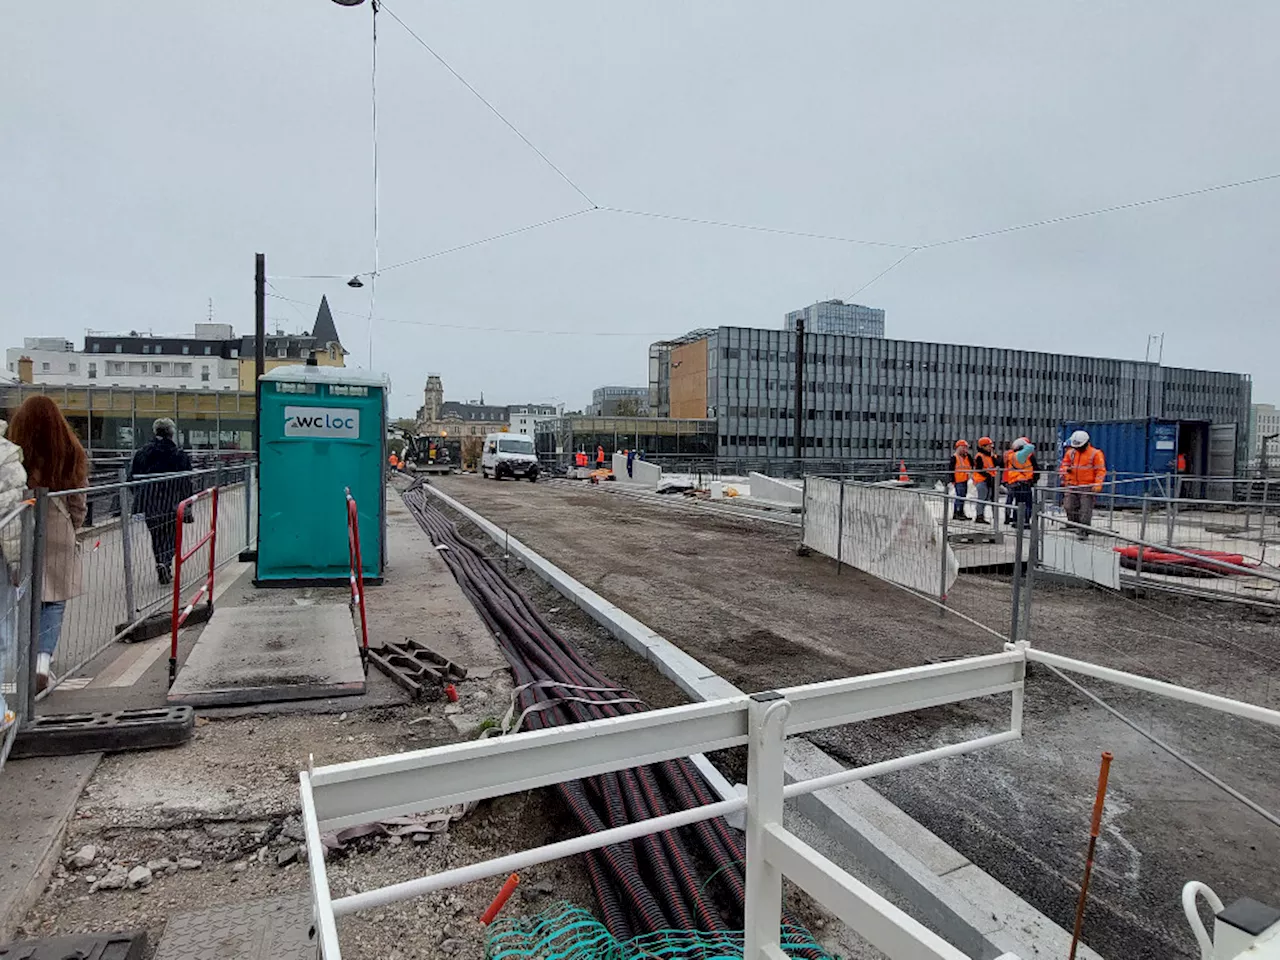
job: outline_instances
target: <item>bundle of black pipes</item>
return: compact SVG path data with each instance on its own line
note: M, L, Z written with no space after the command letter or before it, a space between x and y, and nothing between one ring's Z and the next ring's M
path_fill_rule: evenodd
M440 551L460 586L490 628L511 665L519 692L515 714L524 715L526 726L536 729L646 710L630 692L620 690L544 620L527 597L494 562L458 534L456 525L431 504L420 482L404 492L404 502ZM742 928L745 891L744 871L745 851L741 836L721 817L678 830L661 833L585 854L586 867L605 927L619 940L670 929L718 932ZM561 784L556 788L583 832L593 832L719 800L688 759L680 759ZM822 957L820 950L796 951L797 956ZM799 927L789 916L784 922Z

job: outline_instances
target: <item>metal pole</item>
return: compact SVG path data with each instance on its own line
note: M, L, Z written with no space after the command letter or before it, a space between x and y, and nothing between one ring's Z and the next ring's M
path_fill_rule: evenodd
M250 463L247 467L245 477L245 533L244 540L246 549L251 549L253 545L252 530L252 516L254 505L254 488L256 480L256 463Z
M131 535L132 527L132 495L127 476L127 470L121 469L119 476L122 483L120 490L120 525L122 541L122 551L124 570L124 587L127 616L127 620L131 622L137 610L135 603L135 589L133 568Z
M258 252L255 256L255 365L254 388L255 401L254 412L254 428L253 447L254 451L260 453L261 378L265 372L265 285L266 281L265 266L265 255Z
M1265 532L1266 526L1267 508L1269 500L1269 477L1264 477L1263 488L1262 506L1259 527L1259 545L1265 544Z
M948 570L947 557L949 546L949 522L952 505L944 499L943 504L940 572L939 591L939 603L945 606L947 598L947 574ZM940 607L939 615L944 617L946 611Z
M1019 640L1019 632L1021 612L1022 566L1022 555L1024 540L1024 518L1021 504L1017 504L1018 508L1016 519L1015 554L1013 570L1011 614L1011 641L1015 643Z
M1074 960L1082 930L1083 918L1094 859L1095 849L1100 831L1103 808L1107 786L1110 765L1113 758L1111 752L1103 752L1091 824L1091 830L1087 853L1085 871L1078 902L1069 956L1069 960Z
M837 568L837 575L841 573L842 559L843 533L844 521L845 493L846 483L841 479L840 484L839 504L837 528L837 548L836 552Z
M1176 521L1177 502L1176 500L1178 492L1174 479L1174 475L1170 474L1167 479L1169 495L1166 514L1167 545L1172 546Z
M46 551L46 532L48 509L48 489L36 488L35 495L30 586L30 603L27 684L25 702L19 700L25 716L29 721L35 716L35 675L39 648L40 626L42 606L44 570Z
M795 348L796 354L794 372L795 379L794 402L795 409L794 413L795 417L794 434L795 456L799 462L803 456L802 452L804 405L804 362L805 340L805 318L798 318L796 324Z
M1023 594L1023 623L1020 636L1025 643L1031 643L1032 600L1035 568L1039 560L1039 539L1042 529L1040 503L1034 496L1033 490L1032 512L1030 524L1030 536Z
M783 742L785 721L790 709L790 704L775 691L752 695L749 710L748 787L746 819L745 905L744 960L766 960L781 953L779 946L781 923L782 872L768 860L766 849L768 827L783 823Z
M800 541L797 551L798 555L802 555L805 548L806 520L807 516L807 475L802 478L802 506L800 520Z
M1003 509L999 504L1000 492L1000 468L996 465L989 473L989 479L991 495L992 521L992 531L999 543L1000 525L1000 519Z
M1116 473L1112 471L1110 481L1111 491L1109 515L1109 529L1115 530L1116 485Z
M19 572L19 586L25 574L28 580L28 590L19 596L15 595L19 605L17 628L17 658L16 697L15 702L19 723L25 725L32 716L34 697L34 662L32 658L36 648L31 630L38 617L31 611L40 609L33 599L31 589L34 585L33 568L33 558L35 511L30 509L23 511L21 519L21 542Z
M1148 522L1150 501L1149 497L1144 494L1142 504L1142 512L1140 524L1139 541L1145 543ZM1145 548L1139 545L1135 563L1135 577L1140 585L1141 578L1144 552Z

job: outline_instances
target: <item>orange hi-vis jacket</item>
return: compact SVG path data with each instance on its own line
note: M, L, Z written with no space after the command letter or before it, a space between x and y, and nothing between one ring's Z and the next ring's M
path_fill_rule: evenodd
M994 457L980 450L976 455L976 466L973 472L973 479L979 483L986 482L990 477L991 472L996 467L996 461Z
M1066 451L1060 466L1059 472L1065 486L1078 488L1089 487L1095 493L1102 491L1106 472L1105 458L1101 449L1090 446L1082 450L1070 447Z
M972 460L968 454L963 454L957 453L953 456L954 468L954 472L953 479L956 484L964 484L969 481L972 470Z
M1015 450L1006 450L1004 456L1004 478L1007 483L1029 482L1034 480L1034 469L1029 458L1025 464L1018 464Z

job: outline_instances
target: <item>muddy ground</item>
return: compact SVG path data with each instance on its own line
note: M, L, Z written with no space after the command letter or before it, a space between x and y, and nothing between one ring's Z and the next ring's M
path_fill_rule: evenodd
M1100 752L1116 755L1085 940L1107 957L1195 957L1195 949L1179 905L1179 889L1188 878L1207 881L1228 901L1240 896L1280 903L1280 832L1039 666L1029 675L1024 742L876 780L874 787L1065 928L1071 926ZM997 638L900 590L819 557L795 556L796 532L771 525L678 511L570 483L517 484L451 476L438 484L746 690L754 690L902 667L999 650ZM1275 707L1280 694L1280 624L1265 614L1217 603L1158 597L1130 599L1092 589L1035 584L1032 638L1038 647ZM1266 808L1280 810L1280 786L1274 774L1280 737L1270 728L1095 681L1086 687ZM848 763L862 763L999 729L1008 722L1007 702L992 699L823 732L814 741ZM1003 634L1009 631L1009 579L965 575L951 592L950 606Z

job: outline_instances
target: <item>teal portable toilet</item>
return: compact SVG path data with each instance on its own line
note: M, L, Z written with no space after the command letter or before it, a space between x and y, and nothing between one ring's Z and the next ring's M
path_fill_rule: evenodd
M287 364L262 375L259 426L258 546L255 582L263 586L302 583L347 583L350 572L346 494L348 487L357 504L363 571L366 582L380 582L385 560L385 474L383 460L386 432L386 380L380 375L355 369Z

